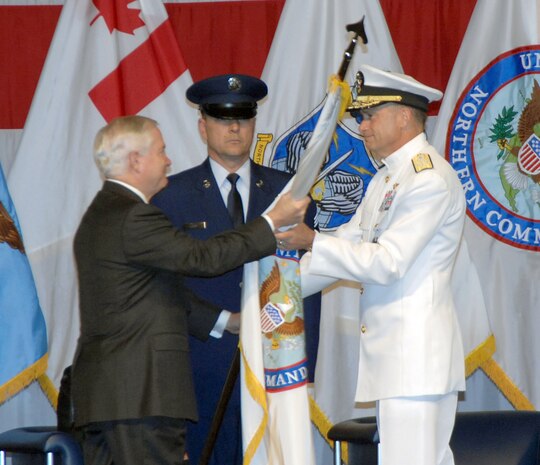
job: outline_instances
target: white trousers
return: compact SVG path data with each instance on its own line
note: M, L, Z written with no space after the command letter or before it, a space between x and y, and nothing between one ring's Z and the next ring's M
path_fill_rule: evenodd
M392 398L377 401L377 420L380 442L378 452L378 465L454 465L453 455L449 445L450 438L453 430L457 405L457 392L453 392L444 395Z

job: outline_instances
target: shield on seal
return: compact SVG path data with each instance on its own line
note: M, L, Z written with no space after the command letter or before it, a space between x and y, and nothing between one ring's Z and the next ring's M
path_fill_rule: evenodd
M536 175L540 173L540 138L533 133L521 147L518 153L518 162L519 166L523 172L532 176Z

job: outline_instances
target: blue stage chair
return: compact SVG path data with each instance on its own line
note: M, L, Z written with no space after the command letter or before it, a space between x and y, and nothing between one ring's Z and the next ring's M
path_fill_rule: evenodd
M79 445L71 434L59 431L53 427L21 427L0 433L0 465L6 465L6 456L9 454L16 454L16 464L29 463L35 463L35 458L36 454L43 456L46 461L47 465L57 465L60 463L63 465L83 465L83 456ZM26 456L27 460L22 459Z
M348 465L377 465L377 447L379 440L375 417L363 417L349 420L338 423L329 430L327 435L329 439L334 441L334 465L341 465L342 461L341 450L341 446L342 442L346 442L348 446Z
M456 465L540 465L540 411L482 411L480 412L458 412L450 444L453 451ZM335 425L328 431L328 438L335 441L334 461L335 465L341 465L340 443L344 441L348 443L349 465L377 465L377 445L379 441L375 417L367 417L344 421Z

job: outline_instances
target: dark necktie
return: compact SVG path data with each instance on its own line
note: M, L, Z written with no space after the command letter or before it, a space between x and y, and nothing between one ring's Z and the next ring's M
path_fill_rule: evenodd
M242 200L240 195L237 189L236 185L239 178L239 175L235 173L232 173L227 176L227 180L231 183L231 189L228 195L227 202L227 208L235 228L244 223L244 216L243 211Z

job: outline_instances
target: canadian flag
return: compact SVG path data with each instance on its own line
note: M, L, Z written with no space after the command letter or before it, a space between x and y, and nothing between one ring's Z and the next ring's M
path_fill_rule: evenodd
M39 297L49 329L49 368L47 373L51 381L48 395L54 405L63 368L71 363L79 329L77 281L72 252L73 237L82 215L101 184L92 156L93 139L97 131L114 117L127 114L142 114L158 121L166 142L175 172L199 163L205 150L196 132L197 113L185 103L185 90L192 82L174 36L164 5L160 0L67 0L63 8L47 59L37 88L17 154L8 179L22 228L25 232L25 245L34 274Z

